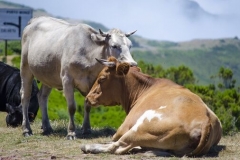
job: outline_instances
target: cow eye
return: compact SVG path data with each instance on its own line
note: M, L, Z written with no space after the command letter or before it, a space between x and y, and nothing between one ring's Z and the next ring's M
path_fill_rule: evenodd
M116 46L118 45L112 45L111 47L115 49L119 48Z
M100 76L98 80L98 83L102 83L106 78L105 76Z

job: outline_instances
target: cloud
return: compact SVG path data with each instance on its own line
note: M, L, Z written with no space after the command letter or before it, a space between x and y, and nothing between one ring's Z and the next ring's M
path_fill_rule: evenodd
M148 38L167 40L176 41L184 41L193 39L208 38L223 38L230 37L239 36L239 32L240 22L235 17L239 17L235 12L231 12L234 14L223 14L225 13L229 13L224 10L219 11L215 10L209 13L209 8L204 8L195 1L183 0L177 1L169 1L168 5L164 4L165 10L161 10L162 16L157 16L160 12L156 13L156 20L149 22L149 29L148 33L142 33ZM208 3L208 7L213 4ZM227 8L230 10L230 7L224 7ZM224 5L222 1L223 7ZM164 15L164 19L162 15ZM138 27L142 27L141 25Z

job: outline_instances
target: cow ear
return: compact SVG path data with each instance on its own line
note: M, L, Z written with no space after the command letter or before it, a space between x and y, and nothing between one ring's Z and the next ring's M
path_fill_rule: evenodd
M119 64L116 70L117 71L117 75L126 75L128 72L130 67L129 63L122 63L120 64Z
M96 43L100 45L105 43L105 37L101 36L100 34L96 34L92 33L91 35L91 39Z

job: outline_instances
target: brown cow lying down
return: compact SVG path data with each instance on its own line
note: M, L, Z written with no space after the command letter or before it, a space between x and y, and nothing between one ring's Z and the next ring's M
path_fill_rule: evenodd
M157 78L153 78L148 75L141 73L139 68L135 67L130 67L129 63L119 63L116 59L111 57L108 61L104 60L97 60L106 66L100 73L90 92L89 93L86 98L87 103L94 106L100 105L105 105L109 106L114 105L121 104L128 115L113 137L113 143L107 144L93 144L81 146L82 151L86 153L97 153L106 152L116 154L123 154L138 146L151 149L152 148L157 149L163 153L168 153L172 155L179 156L187 155L188 156L199 156L207 153L213 145L217 145L221 138L222 130L221 124L218 118L207 106L202 100L201 98L187 89L167 79Z

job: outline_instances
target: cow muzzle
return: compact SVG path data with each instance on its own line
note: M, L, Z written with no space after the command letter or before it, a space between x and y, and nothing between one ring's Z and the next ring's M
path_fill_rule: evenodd
M133 66L137 66L138 65L137 62L131 62L130 64L131 68Z
M136 63L138 62L132 61L126 61L122 60L118 62L122 63L126 62L126 63L130 64L131 67L139 65Z
M85 103L90 106L96 106L97 104L97 102L96 101L92 101L91 98L87 97L85 99Z

